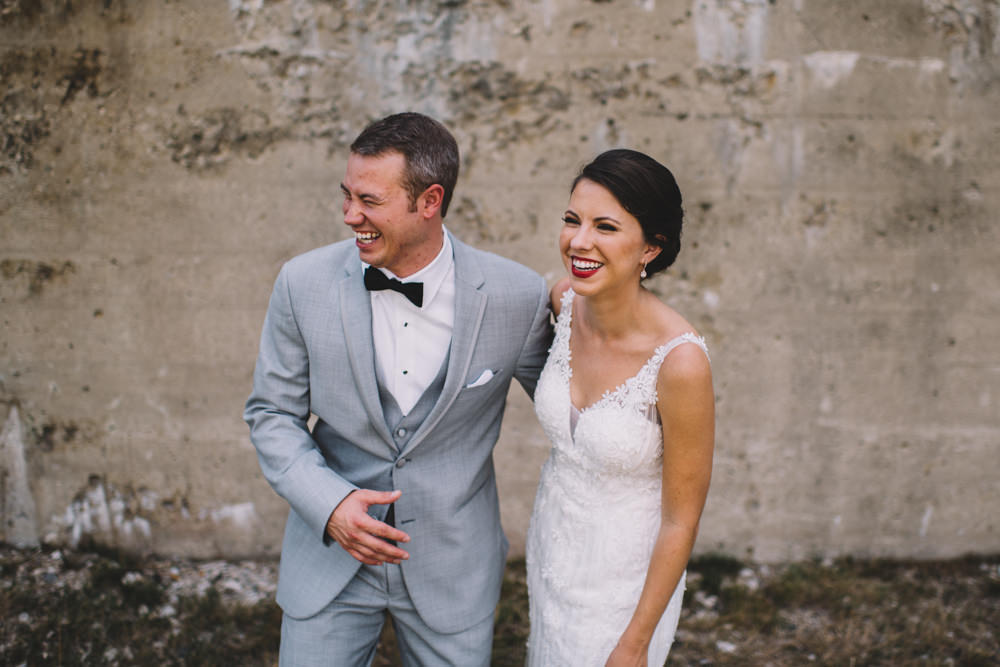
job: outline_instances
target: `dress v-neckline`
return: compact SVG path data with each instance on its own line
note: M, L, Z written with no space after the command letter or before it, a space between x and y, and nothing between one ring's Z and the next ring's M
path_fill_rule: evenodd
M601 396L583 408L577 407L572 398L572 382L573 372L571 364L571 357L569 347L569 340L567 337L567 354L566 358L567 378L567 386L570 406L581 416L585 413L599 406L627 389L659 355L662 348L668 346L674 339L669 342L655 348L653 353L641 367L632 375L616 386L605 390Z
M572 357L570 346L572 330L574 292L571 287L567 292L569 296L565 305L567 315L564 360L566 371L566 377L568 401L572 409L576 410L578 419L587 412L605 403L625 390L640 377L650 364L654 362L661 353L662 349L671 345L679 339L695 335L689 332L684 333L656 347L651 355L634 374L615 387L605 390L599 398L582 408L577 407L572 398L572 383L573 371L571 363Z

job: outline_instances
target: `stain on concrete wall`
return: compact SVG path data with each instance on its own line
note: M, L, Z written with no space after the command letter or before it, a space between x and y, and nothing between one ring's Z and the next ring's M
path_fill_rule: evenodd
M16 406L10 408L7 418L0 434L0 514L0 529L3 541L22 547L36 547L39 543L34 498L31 491L26 462L24 437L18 410Z
M91 474L85 486L78 491L64 511L51 517L48 525L52 530L45 537L46 543L67 544L75 548L83 544L98 543L144 553L170 548L170 541L157 534L161 531L168 533L188 532L213 535L199 551L211 553L216 541L228 531L249 532L254 530L257 518L254 502L246 502L204 509L193 515L186 498L177 494L165 498L155 489L119 486L104 479L99 474Z
M40 84L40 72L48 67L53 54L49 51L35 50L5 52L0 60L0 84L5 92L0 103L0 133L2 137L2 162L0 172L5 174L30 169L33 163L33 147L49 135L49 120L34 91Z
M12 297L16 299L19 294L23 299L39 295L49 283L66 281L76 269L70 260L52 263L42 261L3 259L0 263L0 273L5 281L11 281L13 292Z
M1000 314L1000 275L997 271L1000 121L1000 3L990 0L831 3L814 0L509 0L232 0L228 3L4 0L0 13L0 402L18 408L24 465L38 539L67 543L92 539L143 550L206 556L277 553L286 508L261 479L241 416L270 285L282 262L301 251L346 237L337 193L348 145L367 120L407 108L430 113L448 124L460 142L464 167L447 225L460 238L527 263L552 281L563 275L554 240L572 176L595 153L618 145L645 150L672 167L685 195L687 220L679 263L650 286L705 333L712 351L718 407L717 466L698 548L769 560L844 553L935 557L999 548L995 508L981 501L1000 492L989 464L999 435L996 321ZM546 445L527 400L514 389L498 454L505 526L519 550Z
M282 138L283 130L271 126L267 115L258 111L243 112L232 108L212 109L196 118L188 118L184 108L179 107L177 113L181 120L171 126L164 145L171 151L171 158L189 169L196 170L205 169L224 164L230 157L244 155L250 158L258 157L269 145Z

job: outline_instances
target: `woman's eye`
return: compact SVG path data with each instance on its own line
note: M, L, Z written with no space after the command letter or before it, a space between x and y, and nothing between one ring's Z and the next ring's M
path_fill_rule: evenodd
M607 223L602 223L598 225L598 229L602 231L616 231L617 229L615 226Z
M569 217L563 217L562 219L565 225L577 225L580 223L577 219Z

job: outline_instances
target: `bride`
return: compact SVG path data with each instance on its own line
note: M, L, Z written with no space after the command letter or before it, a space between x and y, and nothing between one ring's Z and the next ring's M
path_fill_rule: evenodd
M694 543L709 484L714 442L714 402L710 366L704 341L683 317L644 288L640 281L672 264L679 251L682 220L681 195L670 170L648 156L632 150L611 150L600 155L575 178L558 243L568 275L552 289L552 305L557 316L556 335L535 393L536 413L553 446L542 471L526 543L531 629L528 645L528 665L664 665L679 618L686 566Z

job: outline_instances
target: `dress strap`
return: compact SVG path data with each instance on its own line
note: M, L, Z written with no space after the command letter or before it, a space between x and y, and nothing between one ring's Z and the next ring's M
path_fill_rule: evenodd
M673 349L684 343L692 343L700 347L711 363L711 361L705 341L704 337L698 336L692 332L685 332L657 348L654 354L654 358L658 358L657 368Z
M648 405L655 405L658 400L658 394L656 386L660 368L663 362L670 352L685 343L691 343L699 346L708 358L708 351L703 337L697 335L692 332L686 332L657 347L652 356L636 377L641 403Z
M568 287L563 293L560 299L561 306L559 320L565 319L567 321L567 325L572 316L572 306L575 293L571 287Z
M563 294L560 301L561 305L560 312L556 320L554 338L549 350L549 355L554 358L563 375L567 377L569 373L570 353L569 342L571 327L573 296L574 297L573 289L569 288Z

